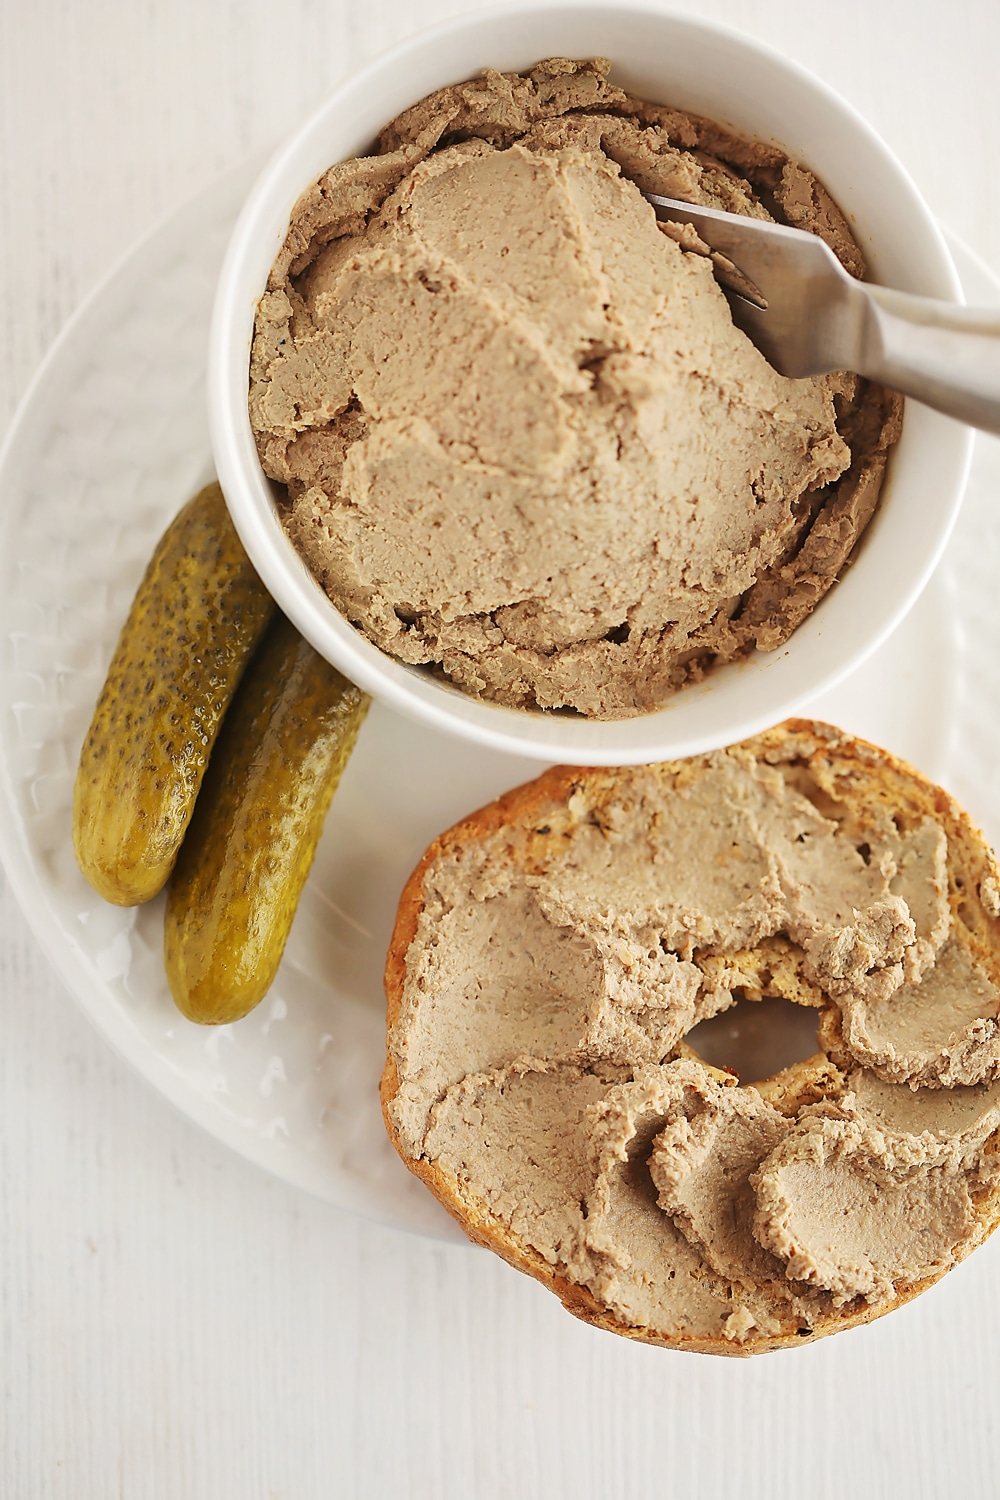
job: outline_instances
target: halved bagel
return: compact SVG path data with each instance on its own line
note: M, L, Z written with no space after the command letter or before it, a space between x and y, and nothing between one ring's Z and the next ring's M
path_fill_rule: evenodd
M741 1355L795 1345L877 1317L923 1290L986 1238L1000 1216L1000 871L983 837L948 794L887 753L824 724L794 720L742 744L684 761L616 770L557 767L468 817L432 843L403 890L386 967L387 1059L380 1092L393 1145L474 1240L548 1285L577 1317L619 1334L672 1348ZM685 1038L702 1019L769 995L817 1010L819 1052L766 1080L745 1080L707 1064Z

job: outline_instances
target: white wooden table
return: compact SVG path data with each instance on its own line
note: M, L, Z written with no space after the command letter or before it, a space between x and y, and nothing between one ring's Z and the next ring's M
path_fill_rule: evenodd
M631 1345L574 1323L551 1296L486 1253L429 1242L360 1222L271 1179L198 1131L128 1071L72 1005L4 885L0 897L0 1494L4 1500L303 1500L364 1497L579 1497L590 1500L638 1497L985 1497L997 1494L997 1347L1000 1342L1000 1244L987 1246L926 1297L876 1325L820 1344L746 1363L695 1358ZM31 7L0 0L0 425L6 425L43 352L89 287L136 237L228 166L276 141L341 76L409 30L470 7L464 0L212 0L35 0ZM707 0L687 8L739 26L786 51L847 95L894 147L938 214L993 266L1000 268L999 8L990 0Z

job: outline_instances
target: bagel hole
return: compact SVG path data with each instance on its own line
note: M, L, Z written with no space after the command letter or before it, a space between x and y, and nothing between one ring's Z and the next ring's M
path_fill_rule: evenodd
M770 1078L783 1070L816 1054L820 1049L818 1038L818 1012L783 998L766 996L759 1000L739 998L731 1008L696 1025L684 1039L708 1065L735 1073L742 1083L760 1082Z

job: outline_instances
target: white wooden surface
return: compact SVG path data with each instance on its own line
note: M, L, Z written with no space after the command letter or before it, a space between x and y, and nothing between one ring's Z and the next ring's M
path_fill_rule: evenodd
M131 1075L72 1006L4 885L0 892L0 1489L3 1500L302 1500L367 1497L748 1497L984 1497L996 1495L1000 1244L987 1246L928 1296L871 1328L746 1364L648 1350L576 1325L547 1293L485 1253L423 1241L358 1222L271 1180L205 1137ZM88 288L133 239L224 168L281 137L335 80L407 31L472 6L462 0L287 0L0 0L0 425L6 424L45 349ZM688 8L740 26L792 54L854 101L896 149L941 217L1000 269L1000 110L996 104L1000 11L991 0L707 0Z

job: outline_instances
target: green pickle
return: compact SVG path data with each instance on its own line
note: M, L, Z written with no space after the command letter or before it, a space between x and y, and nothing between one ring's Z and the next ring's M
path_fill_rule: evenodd
M82 749L74 793L73 842L80 869L97 892L109 902L127 907L152 899L168 880L187 829L219 728L245 668L274 613L274 605L255 572L232 525L219 484L205 487L184 507L159 542L132 604Z
M265 636L236 695L220 735L168 890L164 945L166 971L174 999L184 1016L199 1023L222 1024L241 1018L260 1002L274 979L330 803L369 705L369 698L315 652L280 614Z

